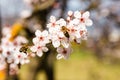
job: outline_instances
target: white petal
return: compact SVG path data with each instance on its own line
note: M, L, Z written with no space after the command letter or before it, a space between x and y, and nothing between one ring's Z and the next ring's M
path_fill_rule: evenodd
M68 11L68 16L72 16L73 12L72 11Z
M54 41L52 41L53 46L56 48L60 46L60 41L58 40Z
M74 14L75 19L76 18L80 18L81 17L81 13L79 11L75 11Z
M79 24L77 29L80 30L86 30L86 28L85 24Z
M44 41L45 43L49 43L51 41L49 39L45 39Z
M49 33L54 33L57 32L53 29L55 28L49 28Z
M93 24L92 20L88 19L85 21L86 26L91 26Z
M32 39L34 40L32 40L34 44L38 44L39 40L36 36L35 38Z
M64 37L64 33L62 32L60 32L58 33L59 37Z
M45 30L42 32L42 36L48 36L48 32L49 31Z
M90 14L88 11L87 11L83 13L82 17L85 18L89 18Z
M27 59L26 61L25 59L25 63L29 63L31 61Z
M62 54L58 54L56 57L58 60L64 57L63 56Z
M58 47L57 50L58 53L61 54L62 54L63 48L62 47Z
M74 35L70 35L69 41L73 42L72 41L76 38L75 37Z
M47 28L49 28L53 25L50 23L49 23L47 24Z
M17 59L15 60L14 61L15 64L19 64L19 59Z
M77 38L76 41L77 43L81 43L81 39L79 38Z
M37 51L37 47L35 46L33 46L29 49L33 52L36 52Z
M41 57L43 54L44 53L40 50L41 51L37 51L36 55L37 53L37 56Z
M22 60L20 62L22 65L26 63L24 62L26 61Z
M41 31L40 30L36 30L35 35L37 36L41 35Z
M58 36L55 34L51 34L50 37L52 41L54 41L58 39Z
M80 38L81 37L79 33L79 32L80 31L76 32L75 36L77 37L75 38Z
M70 23L77 25L79 24L79 19L72 19L74 20Z
M61 44L65 47L63 48L68 48L69 47L69 43L66 41L62 41Z
M48 48L46 47L42 47L42 50L45 52L49 51L48 50Z
M66 26L66 21L65 20L61 18L59 21L56 22L58 22L60 26Z
M50 18L50 22L55 22L56 20L55 16L51 16Z

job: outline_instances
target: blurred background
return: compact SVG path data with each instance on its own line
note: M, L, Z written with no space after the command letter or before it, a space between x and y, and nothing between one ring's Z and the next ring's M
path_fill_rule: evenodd
M73 52L68 60L56 60L55 57L56 54L44 55L42 59L33 59L30 64L22 66L18 75L18 79L16 80L120 80L119 78L120 74L120 0L0 0L0 32L3 27L7 26L11 26L16 23L19 22L25 27L27 34L28 35L33 35L36 29L45 29L45 26L48 21L48 18L52 15L56 16L58 18L62 18L60 17L66 18L67 11L71 10L74 11L79 10L86 11L90 11L91 15L92 16L90 16L93 21L93 25L90 27L88 27L88 40L86 41L82 41L80 45L73 43L72 46L74 51ZM6 74L3 69L0 73L0 80L4 80ZM53 49L50 53L55 53ZM27 36L30 37L32 36Z

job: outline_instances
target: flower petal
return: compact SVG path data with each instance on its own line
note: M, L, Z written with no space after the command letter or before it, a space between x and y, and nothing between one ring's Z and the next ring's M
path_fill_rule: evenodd
M60 46L60 41L56 40L57 41L52 41L53 46L56 48Z
M81 13L79 11L75 11L74 13L74 17L77 18L81 18Z
M75 35L77 37L75 38L80 38L82 36L78 33L80 32L78 30Z
M31 61L28 59L24 61L26 62L24 63L29 63Z
M61 54L63 49L62 47L58 47L57 50L58 53Z
M72 11L68 11L68 16L72 16L73 12Z
M43 53L40 49L39 51L37 51L36 55L40 57L44 54Z
M81 43L81 39L79 38L77 38L76 41L77 43Z
M68 48L69 47L69 43L66 41L62 41L61 44L65 47L63 48Z
M90 14L89 11L87 11L83 13L82 17L85 18L89 18Z
M38 44L39 40L37 37L36 38L32 38L34 39L32 40L34 44Z
M29 49L33 52L36 52L37 51L37 47L35 46L33 46Z
M48 48L46 47L42 47L42 50L45 52L49 51L48 50Z
M56 57L58 60L64 57L62 54L58 54Z
M23 60L20 60L20 62L22 65L25 64L24 58Z
M86 26L91 26L93 24L92 20L88 19L85 21Z
M50 18L50 22L56 22L56 20L55 16L51 16Z
M41 35L41 31L40 30L36 30L35 35L39 37Z
M48 36L48 32L49 31L45 30L42 32L42 36Z
M20 60L19 62L19 59L18 59L14 60L15 65L16 64L19 64Z
M74 20L70 22L73 24L78 25L79 23L79 19L72 19Z

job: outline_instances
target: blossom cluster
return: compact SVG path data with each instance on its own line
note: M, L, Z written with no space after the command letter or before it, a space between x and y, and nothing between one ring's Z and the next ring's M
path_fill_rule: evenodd
M28 40L27 39L21 36L17 36L14 40L11 41L10 39L11 37L10 32L10 28L9 27L5 27L3 30L3 38L1 39L0 52L0 69L3 69L7 66L5 65L9 65L10 70L10 74L15 74L14 71L15 73L17 69L19 64L22 64L29 63L29 61L27 53L20 52L20 48L23 46L21 45L28 42Z
M39 31L41 30L36 30L35 35L35 36L32 41L33 42L33 46L24 45L28 43L28 41L25 37L19 36L13 38L15 39L11 39L12 34L11 34L10 30L11 31L9 27L5 27L2 32L3 36L1 40L0 49L0 69L6 68L4 67L7 65L9 65L10 70L10 74L14 74L16 73L19 66L30 62L29 58L36 56L36 55L40 57L46 52L49 50L49 46L48 48L47 45L52 44L55 49L56 49L57 53L58 53L56 58L59 59L63 58L67 60L72 51L71 45L71 41L72 42L80 43L82 39L83 40L86 40L87 38L87 26L91 26L92 24L92 20L88 17L90 17L90 13L87 11L83 13L84 12L74 11L76 12L69 11L67 15L69 16L65 19L62 18L57 20L55 16L51 16L49 21L47 25L46 24L47 30Z
M42 31L38 30L35 32L35 36L37 37L33 38L33 43L35 44L31 47L31 51L36 53L36 55L40 57L44 54L43 53L48 51L48 48L45 46L49 43L51 43L52 44L55 49L56 47L57 53L58 51L57 59L61 59L62 58L67 59L72 51L71 46L71 42L75 41L76 43L80 43L82 39L83 40L86 40L87 38L87 28L85 27L93 25L92 24L92 20L89 18L90 14L88 11L84 12L84 13L77 11L74 12L70 11L69 10L68 15L67 19L60 18L62 19L57 20L55 16L51 16L48 24L47 25L47 29L49 30L47 30Z

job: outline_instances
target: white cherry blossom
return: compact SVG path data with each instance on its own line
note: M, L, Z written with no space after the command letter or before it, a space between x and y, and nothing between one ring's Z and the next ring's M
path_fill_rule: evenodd
M45 45L50 42L49 39L49 35L47 30L45 30L42 32L39 30L38 29L35 33L36 37L34 38L33 39L33 43L36 44Z
M62 26L66 26L66 21L62 18L60 19L56 22L59 26L58 29L60 30Z
M74 25L68 25L67 28L68 28L68 32L70 36L70 39L68 40L72 41L76 38L80 38L79 30L76 26L75 28Z
M10 64L14 63L19 64L19 63L22 64L30 62L27 60L27 55L26 57L27 54L19 52L20 48L21 48L22 44L28 42L27 39L23 38L25 37L19 36L17 37L12 41L9 40L10 37L9 37L5 36L7 37L3 37L1 43L1 48L2 50L1 55L5 58L5 62L9 63ZM19 53L20 55L25 54L23 55L24 57L24 62L21 58L20 56L20 58L16 57Z
M19 52L18 49L14 55L15 57L14 63L17 64L22 64L29 63L30 62L27 56L28 55L22 52Z
M51 37L52 43L55 48L59 47L61 45L66 48L70 45L69 44L68 38L66 38L63 32L58 32L57 34L51 35Z
M56 16L51 16L50 19L50 21L47 25L47 27L50 33L57 33L55 32L59 31L60 26L59 25L59 21L58 23L55 17Z
M75 23L76 24L87 26L91 26L93 24L91 19L89 18L90 14L87 10L86 12L82 13L78 11L77 10L74 14L75 19L73 20Z
M46 48L45 45L41 45L37 44L35 45L30 48L32 52L36 52L36 55L40 57L43 55L43 52L47 52L48 50L47 46Z
M72 50L71 47L66 48L60 47L57 48L58 56L57 54L57 59L62 59L60 58L68 59L70 54L71 54Z

